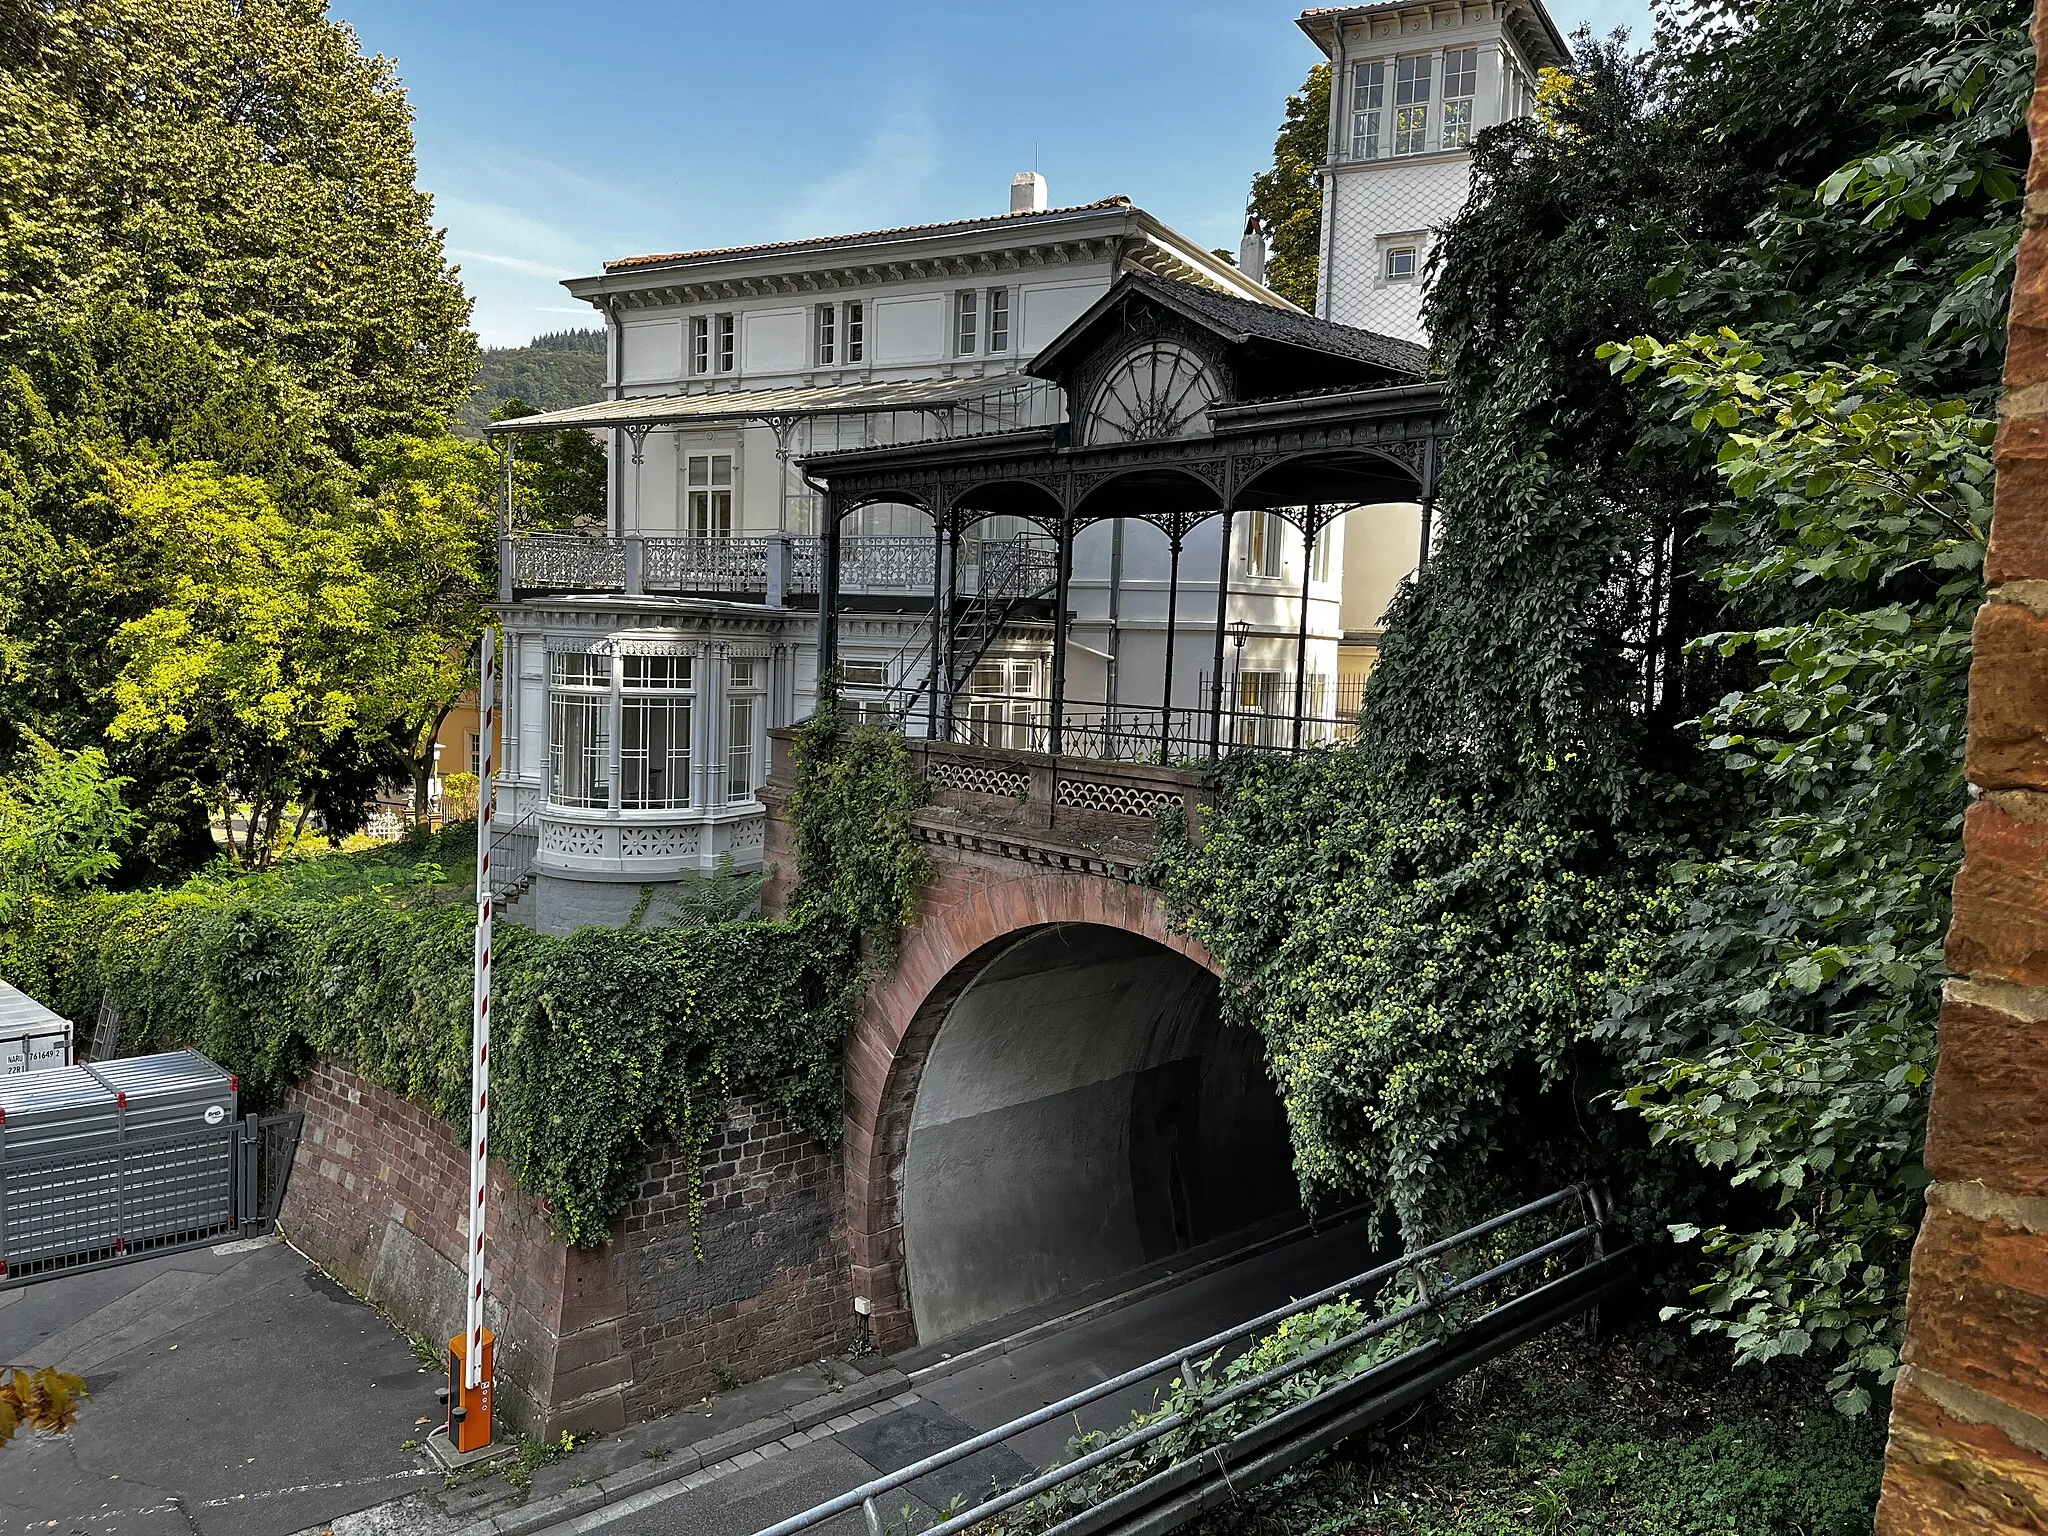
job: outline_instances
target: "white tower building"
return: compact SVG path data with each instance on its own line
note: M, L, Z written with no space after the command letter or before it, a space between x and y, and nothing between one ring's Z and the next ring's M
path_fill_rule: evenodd
M1540 0L1393 0L1304 12L1297 23L1331 61L1332 81L1316 313L1322 318L1418 342L1427 342L1421 320L1423 288L1433 236L1469 196L1471 140L1485 128L1533 112L1537 72L1569 61L1564 40Z

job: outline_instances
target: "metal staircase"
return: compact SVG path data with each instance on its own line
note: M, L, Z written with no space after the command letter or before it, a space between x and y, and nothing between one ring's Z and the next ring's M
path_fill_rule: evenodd
M998 637L1027 605L1053 597L1057 586L1057 552L1051 541L1024 537L982 543L977 591L960 603L949 625L948 699L957 697ZM938 630L935 621L914 644L906 643L891 665L891 675L919 679L892 698L892 712L900 719L908 719L925 703L936 670L929 661Z

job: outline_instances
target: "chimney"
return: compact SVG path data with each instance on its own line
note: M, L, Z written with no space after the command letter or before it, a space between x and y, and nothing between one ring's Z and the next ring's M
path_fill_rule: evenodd
M1043 212L1047 207L1047 182L1043 176L1034 171L1017 174L1013 179L1010 188L1010 213Z
M1265 279L1267 252L1265 233L1256 210L1248 209L1243 233L1239 249L1238 265L1241 271L1253 281L1263 283Z

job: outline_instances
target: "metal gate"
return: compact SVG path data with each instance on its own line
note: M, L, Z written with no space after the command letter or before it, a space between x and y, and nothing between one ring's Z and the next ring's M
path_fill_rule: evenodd
M0 1154L0 1289L178 1250L265 1235L274 1230L302 1127L303 1114L292 1112L212 1126L116 1135L52 1151Z

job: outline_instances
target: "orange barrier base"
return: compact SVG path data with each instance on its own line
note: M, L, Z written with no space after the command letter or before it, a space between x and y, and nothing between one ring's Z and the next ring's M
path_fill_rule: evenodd
M447 1434L454 1451L467 1454L488 1447L492 1440L492 1394L494 1367L494 1335L486 1328L481 1333L482 1362L480 1385L473 1388L464 1386L468 1338L465 1333L450 1339Z

